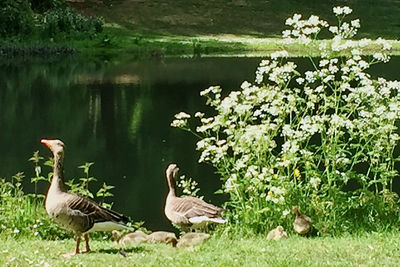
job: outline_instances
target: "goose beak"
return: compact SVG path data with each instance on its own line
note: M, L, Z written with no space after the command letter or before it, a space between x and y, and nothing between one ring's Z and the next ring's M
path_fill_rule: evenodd
M50 143L48 142L51 140L45 139L41 139L41 141L39 141L47 147L50 147Z

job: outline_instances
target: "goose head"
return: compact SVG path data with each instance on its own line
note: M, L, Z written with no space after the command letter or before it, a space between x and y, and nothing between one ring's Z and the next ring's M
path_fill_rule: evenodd
M293 213L297 216L300 216L299 207L297 206L293 206L292 209Z
M169 164L166 170L166 177L172 180L175 179L179 171L179 167L175 164Z
M55 139L41 139L41 143L43 144L51 150L54 155L58 155L63 154L65 146L63 142L61 140Z

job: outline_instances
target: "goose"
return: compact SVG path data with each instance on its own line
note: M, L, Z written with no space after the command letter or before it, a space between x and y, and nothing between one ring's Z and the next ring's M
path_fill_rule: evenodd
M74 232L76 236L76 246L75 251L63 254L62 257L69 257L80 253L79 249L82 234L86 244L86 248L82 253L90 252L88 232L96 231L107 231L127 229L135 230L125 224L129 221L126 216L111 210L104 208L90 199L74 194L68 193L63 182L63 172L64 144L61 140L55 139L42 139L41 143L48 147L52 153L54 158L53 176L44 200L45 208L50 217L58 224L66 229Z
M134 232L128 233L124 235L121 235L118 231L114 230L112 232L112 237L119 245L123 246L127 246L133 243L142 243L147 242L148 235L143 232L139 230L138 230Z
M305 235L309 233L311 230L312 226L312 222L311 218L305 215L300 213L298 206L294 206L291 210L295 213L296 217L293 223L293 227L295 232L301 235Z
M174 247L175 247L177 243L177 239L175 233L163 231L157 231L148 235L147 240L147 242L152 243L161 243L170 244Z
M147 234L139 230L123 235L121 235L115 230L112 231L112 236L115 241L121 246L125 246L129 245L133 243L161 243L170 244L174 247L176 246L177 240L175 233L163 231L157 231L150 234Z
M176 194L175 180L179 169L176 164L170 164L167 168L165 174L169 189L165 204L164 210L165 214L169 221L181 228L185 233L192 229L196 229L204 227L211 223L222 224L227 221L221 216L222 209L206 202L198 198L189 196L185 197L178 197Z
M283 238L287 238L288 237L286 232L285 232L283 227L279 225L274 229L269 232L267 236L267 239L272 240L279 240Z
M202 243L206 240L210 238L210 234L206 233L195 233L189 232L180 237L176 246L179 248L180 247L191 247Z

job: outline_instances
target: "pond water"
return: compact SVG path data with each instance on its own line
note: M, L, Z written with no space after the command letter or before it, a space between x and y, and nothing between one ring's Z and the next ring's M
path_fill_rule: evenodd
M50 156L50 152L40 144L40 138L59 138L66 144L65 167L66 179L83 177L82 171L76 167L86 162L95 162L91 169L91 175L97 178L98 182L92 185L92 191L96 191L103 182L114 185L113 209L128 215L135 221L145 221L145 226L152 230L173 230L163 213L163 207L167 189L163 171L169 163L174 162L180 166L181 174L194 178L199 184L201 194L212 203L219 204L223 203L223 196L213 194L219 187L220 183L211 166L197 163L199 155L195 150L196 138L189 133L170 127L173 115L180 111L185 111L192 114L196 111L206 109L204 99L198 95L200 91L212 85L220 85L227 91L238 88L244 80L253 81L255 70L260 60L256 58L161 59L146 61L132 61L113 63L76 57L41 61L16 61L0 63L0 177L10 177L21 170L26 174L24 185L25 191L33 193L33 186L29 181L34 174L32 163L27 161L36 149L46 158ZM389 64L376 65L373 71L391 79L399 78L400 58L393 58ZM39 186L39 192L45 192L47 186L43 181ZM51 168L44 167L46 175Z
M227 89L238 88L243 80L254 80L254 71L260 60L251 58L168 59L119 63L109 63L78 58L67 58L62 60L2 63L0 67L0 153L1 157L0 177L9 177L22 170L26 176L24 184L25 191L33 192L33 186L29 182L34 173L32 163L28 161L34 151L39 150L41 156L48 158L51 154L40 142L40 138L59 138L66 144L65 165L65 179L84 177L82 171L76 167L86 162L94 162L90 172L99 181L91 186L94 192L105 182L114 186L113 208L129 216L135 221L145 221L145 226L152 230L163 229L173 229L163 214L163 205L167 190L164 172L167 165L172 162L177 163L181 170L180 174L184 174L197 180L205 199L219 205L224 200L212 193L218 189L219 180L210 166L197 163L199 155L195 150L196 138L190 134L169 126L175 114L183 110L192 113L199 110L204 110L204 100L198 93L211 85L219 85ZM44 193L48 187L43 181L38 191ZM51 168L43 167L46 174Z

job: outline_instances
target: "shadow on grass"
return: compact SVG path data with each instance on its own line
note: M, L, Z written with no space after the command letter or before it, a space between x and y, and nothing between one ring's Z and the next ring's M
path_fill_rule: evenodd
M120 254L125 257L130 255L128 254L131 253L137 253L150 252L151 250L147 248L139 246L138 247L122 248L112 248L100 249L97 251L95 251L99 253L112 254Z

